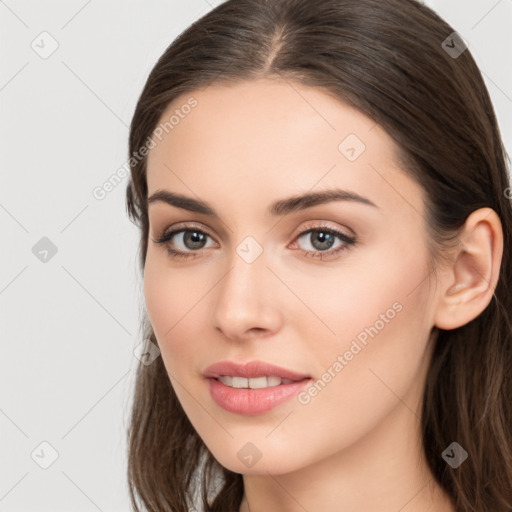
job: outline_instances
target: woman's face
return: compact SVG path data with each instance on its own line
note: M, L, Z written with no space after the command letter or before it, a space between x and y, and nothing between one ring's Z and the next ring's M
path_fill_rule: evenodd
M384 430L418 428L423 384L427 369L436 298L429 290L431 276L428 266L422 189L397 167L393 140L372 120L318 89L268 78L229 86L213 86L177 98L161 117L162 123L175 116L149 152L147 171L150 231L144 277L146 306L171 383L190 421L221 465L240 473L284 473L296 470L356 446L370 447ZM327 191L341 192L336 199L320 200ZM171 199L171 194L186 197L179 208Z

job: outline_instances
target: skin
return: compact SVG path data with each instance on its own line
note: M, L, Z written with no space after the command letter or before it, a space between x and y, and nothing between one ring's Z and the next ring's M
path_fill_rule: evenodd
M429 268L423 191L396 163L394 140L369 118L321 90L278 79L261 79L228 86L211 86L193 93L199 104L149 152L147 170L148 196L163 189L208 202L219 214L220 220L156 201L149 204L150 235L144 276L146 306L170 380L186 413L201 438L222 465L244 475L245 494L240 511L260 512L316 510L354 512L452 511L456 510L431 477L422 452L419 420L424 383L430 356L432 327L452 329L471 321L489 304L498 277L503 236L498 216L488 207L474 212L468 219L448 265L436 267L436 279ZM365 328L373 325L397 302L402 308L306 405L293 398L270 411L252 417L227 412L212 400L202 373L213 362L263 360L319 379ZM346 201L334 201L276 218L267 213L268 206L278 199L332 188L346 189L370 199L377 207ZM300 233L324 225L357 236L357 243L331 258L307 257L299 249L320 253L308 234L297 238ZM175 249L194 253L188 260L172 259L163 245L154 242L166 229L181 227L184 221L208 235L203 249L196 249L179 233L169 244ZM356 134L367 148L352 162L337 147L350 134ZM250 264L235 252L247 235L253 237L264 251ZM256 446L262 458L250 468L236 454L248 441ZM178 97L161 117L165 120L193 94ZM335 237L334 249L344 243Z

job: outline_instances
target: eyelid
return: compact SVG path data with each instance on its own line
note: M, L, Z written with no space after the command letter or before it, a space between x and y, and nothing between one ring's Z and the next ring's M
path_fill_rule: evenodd
M294 241L298 236L303 236L306 232L310 231L314 231L323 229L341 233L344 236L349 239L356 239L356 234L350 229L346 227L342 228L337 226L332 226L327 223L327 221L321 220L314 221L308 221L305 225L301 225L300 227L293 236Z
M203 232L215 241L215 237L209 232L208 228L206 228L202 225L198 225L185 221L180 223L174 224L165 228L160 231L160 235L157 235L156 238L157 239L166 237L168 234L178 232L197 229L196 230Z
M330 225L324 220L314 220L310 221L307 221L305 225L302 224L294 233L291 237L295 240L299 235L303 235L306 230L315 230L324 228L329 230L339 231L348 238L356 238L355 232L347 227L342 228ZM208 228L202 225L197 225L192 221L190 222L184 221L176 224L172 225L172 229L166 228L161 231L162 235L163 236L172 231L191 229L196 229L203 232L215 240L216 236L212 235Z

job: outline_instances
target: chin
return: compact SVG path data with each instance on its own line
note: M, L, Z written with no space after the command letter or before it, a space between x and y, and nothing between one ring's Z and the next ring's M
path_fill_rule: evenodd
M260 442L253 443L249 442L241 443L234 442L228 446L218 446L213 450L209 448L211 452L220 465L233 472L248 475L269 474L276 475L290 473L298 470L308 465L308 461L302 459L303 454L298 453L296 446L285 447L281 445L280 450Z

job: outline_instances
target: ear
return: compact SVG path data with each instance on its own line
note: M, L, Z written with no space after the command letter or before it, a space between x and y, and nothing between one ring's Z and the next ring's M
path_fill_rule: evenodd
M495 211L490 208L482 208L470 213L458 237L460 242L452 262L443 274L441 291L435 313L434 322L437 327L447 330L458 328L468 323L479 315L489 304L493 296L498 281L503 251L503 233L501 221Z

